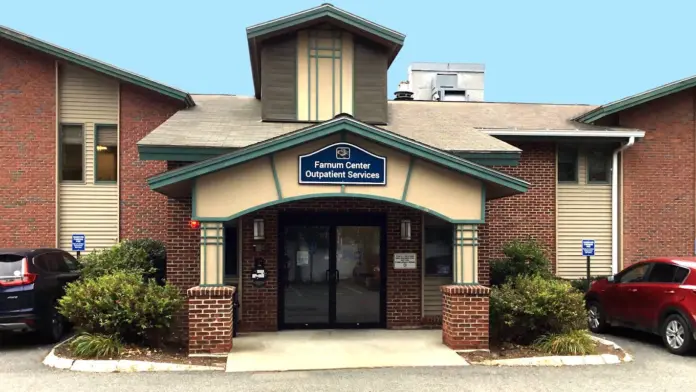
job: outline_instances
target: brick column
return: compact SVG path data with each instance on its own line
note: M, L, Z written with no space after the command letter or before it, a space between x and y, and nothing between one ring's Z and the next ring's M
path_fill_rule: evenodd
M443 343L454 350L481 349L489 349L489 297L490 289L484 286L476 285L445 285L440 288L443 295L442 320L442 335Z
M187 290L188 300L188 311L189 355L212 354L227 354L232 348L233 325L232 320L234 287L229 286L207 287L196 286Z

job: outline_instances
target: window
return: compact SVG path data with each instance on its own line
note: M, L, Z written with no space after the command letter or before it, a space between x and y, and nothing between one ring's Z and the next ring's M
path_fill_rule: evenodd
M647 282L660 283L682 283L688 273L688 270L674 265L663 263L654 263L648 278Z
M596 150L592 151L589 151L587 155L587 176L588 183L608 183L610 180L610 172L611 174L610 163L611 153L605 150Z
M453 227L449 224L436 225L430 226L426 225L424 233L425 239L425 246L424 250L425 262L425 276L434 276L449 277L453 276L452 270L453 264Z
M72 272L79 271L80 267L80 265L78 261L71 255L67 253L63 253L62 255L65 265L67 266L69 271Z
M238 272L238 262L237 251L238 247L237 228L235 227L224 227L224 233L225 249L224 254L224 270L225 276L237 276Z
M118 156L118 144L117 127L112 125L107 126L95 126L95 181L100 182L113 182L117 181Z
M60 146L61 150L60 159L60 177L61 181L84 181L84 144L83 129L82 125L62 125L60 132Z
M628 270L621 274L619 279L619 283L634 283L643 282L643 279L648 269L648 264L640 264Z
M557 174L559 182L577 182L578 178L577 176L578 164L577 166L578 158L578 149L574 146L558 146L558 172Z

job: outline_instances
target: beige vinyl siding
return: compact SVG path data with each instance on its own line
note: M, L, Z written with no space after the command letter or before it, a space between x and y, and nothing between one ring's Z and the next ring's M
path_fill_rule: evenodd
M431 277L425 276L423 279L423 316L441 316L442 312L442 295L440 289L441 285L452 284L452 277Z
M118 185L114 183L95 184L94 166L95 162L95 125L118 125L119 97L119 85L116 81L77 67L61 64L59 68L58 96L59 102L59 124L82 124L84 132L84 183L58 183L59 247L70 251L72 234L84 234L86 238L86 247L88 251L109 247L118 241L119 218Z
M605 184L587 184L587 161L586 154L582 148L579 153L578 166L578 180L577 184L565 183L559 183L557 189L557 275L566 278L577 278L586 276L586 257L582 256L581 241L585 239L594 239L596 243L595 256L591 258L591 275L608 275L612 273L611 247L611 183Z

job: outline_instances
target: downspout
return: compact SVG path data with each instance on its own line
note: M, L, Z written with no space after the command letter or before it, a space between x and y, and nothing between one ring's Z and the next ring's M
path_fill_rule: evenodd
M619 266L618 253L618 239L619 235L618 220L619 211L618 188L618 174L619 170L618 159L618 154L635 144L635 137L631 136L628 141L620 147L613 151L612 160L612 187L611 191L612 205L612 231L611 235L612 241L612 274L618 273Z

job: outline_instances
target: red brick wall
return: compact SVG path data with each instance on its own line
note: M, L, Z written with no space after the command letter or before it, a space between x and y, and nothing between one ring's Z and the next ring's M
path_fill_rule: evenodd
M696 161L694 110L696 103L694 90L688 90L647 103L620 113L620 126L636 128L646 131L645 138L637 140L635 144L623 153L623 261L625 267L644 258L658 256L693 256L695 234L694 219L695 200L694 167Z
M442 335L444 344L453 349L458 350L489 349L489 288L482 286L474 286L448 285L442 287L443 298Z
M167 234L167 198L149 189L146 179L167 169L167 163L160 161L140 161L136 143L148 134L183 107L181 103L139 87L127 84L121 84L120 97L120 197L120 235L122 239L148 237L165 241Z
M527 193L490 201L486 203L486 223L479 228L480 245L479 250L479 283L488 285L489 280L489 262L502 256L501 251L503 244L512 240L533 237L546 246L555 271L556 223L556 204L555 143L525 143L516 145L523 150L518 166L495 167L495 169L522 179L531 184Z
M371 212L387 214L387 304L386 319L388 328L416 327L421 323L421 285L420 246L421 215L419 211L393 204L363 199L347 199L337 198L300 201L267 208L242 218L243 231L242 280L243 284L241 293L242 309L242 320L239 328L246 331L256 331L277 330L278 290L277 241L278 213L282 211L333 212ZM394 270L392 260L395 252L415 252L418 256L418 270ZM263 257L266 261L267 280L265 286L261 288L253 286L250 277L255 257ZM265 239L261 241L253 241L253 220L256 216L263 218L265 227ZM412 223L412 241L402 241L400 237L400 223L402 219L410 219ZM257 252L252 246L257 244Z
M55 93L56 85L54 60L50 57L0 38L0 156L2 160L0 167L0 215L2 222L0 233L0 247L53 247L56 243L55 218L56 200L56 100Z
M232 300L235 288L229 287L194 287L187 290L189 313L188 329L189 333L189 354L227 354L232 348L232 323Z

